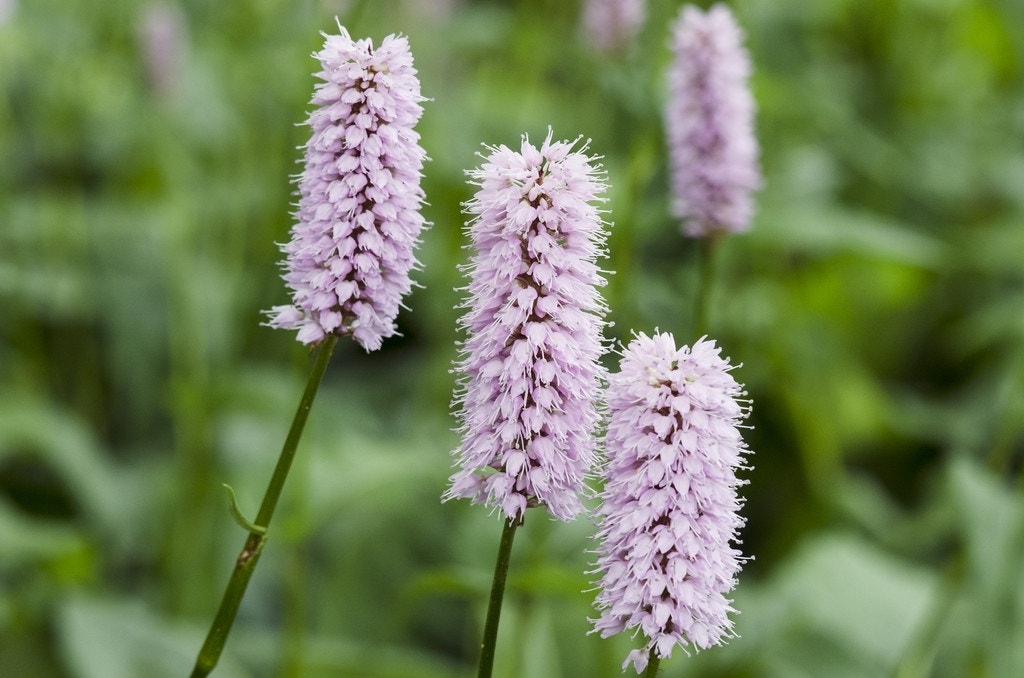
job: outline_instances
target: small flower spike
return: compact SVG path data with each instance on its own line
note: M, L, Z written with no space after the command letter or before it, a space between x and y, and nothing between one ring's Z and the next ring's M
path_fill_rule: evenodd
M291 240L281 248L286 255L284 279L292 292L292 304L271 308L269 326L298 330L297 339L304 344L316 344L330 334L350 334L367 351L379 349L383 339L396 333L395 321L403 298L413 287L408 273L417 265L413 250L426 223L419 211L425 197L419 183L425 155L414 127L422 114L420 87L406 37L388 36L375 50L370 40L354 41L339 23L339 35L327 35L323 49L314 55L322 66L311 102L315 107L308 120L312 135L305 147L305 168L297 178L299 199Z
M762 185L757 158L759 151L753 128L754 103L748 82L751 69L749 57L742 44L743 34L729 9L719 3L705 13L693 6L684 6L673 27L673 60L668 73L669 94L665 114L672 179L672 214L684 221L686 235L702 237L720 233L739 233L749 229L753 213L752 193Z
M551 131L539 150L524 136L519 153L504 146L491 149L480 168L468 173L479 189L465 207L472 254L467 270L470 280L461 325L467 334L456 369L459 379L453 406L460 423L461 447L454 451L458 465L444 499L460 497L501 509L508 520L521 519L528 506L544 505L555 518L569 520L582 510L580 495L595 457L599 388L605 373L598 361L604 350L602 332L606 308L597 288L605 283L596 262L603 253L604 223L594 203L604 199L603 170L574 142L551 142Z
M584 34L592 47L597 51L609 53L624 49L630 44L642 27L646 16L646 0L587 0L584 6L582 19Z
M731 367L713 341L702 338L691 347L677 349L671 334L655 333L652 338L640 333L623 352L619 372L609 376L608 397L609 421L605 444L608 459L598 519L597 571L602 575L595 604L601 613L594 629L604 638L628 629L638 629L647 639L646 647L632 651L622 666L624 670L631 662L639 675L645 668L651 653L667 659L676 645L704 650L734 635L728 614L734 611L725 595L734 588L743 558L731 545L744 521L738 512L742 504L736 489L745 482L735 477L747 451L737 426L749 413L741 386L730 375Z

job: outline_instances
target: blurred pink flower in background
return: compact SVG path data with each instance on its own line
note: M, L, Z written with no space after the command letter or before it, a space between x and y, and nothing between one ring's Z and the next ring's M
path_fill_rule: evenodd
M686 235L699 237L721 232L739 233L749 229L753 213L752 193L762 185L757 159L759 151L753 125L754 103L748 84L751 68L749 57L742 43L743 35L730 10L719 4L704 12L693 6L684 6L673 26L673 59L668 72L669 96L665 112L672 180L672 214L684 221Z
M586 0L583 9L582 24L585 37L594 49L604 52L612 52L626 48L642 28L646 15L646 0Z
M170 100L180 91L188 46L188 35L186 19L180 6L163 2L153 2L144 6L137 27L137 37L149 87L162 100Z

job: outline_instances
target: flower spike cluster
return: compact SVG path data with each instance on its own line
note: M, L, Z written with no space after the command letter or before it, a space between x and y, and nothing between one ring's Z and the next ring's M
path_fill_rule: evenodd
M281 248L286 255L284 278L293 295L292 304L271 308L269 326L298 330L297 339L304 344L317 343L329 334L350 335L368 351L379 348L383 339L394 334L401 300L411 289L410 271L417 263L412 252L426 223L419 211L425 197L419 183L425 155L414 127L422 115L420 86L406 37L388 36L375 50L370 40L354 41L339 23L340 35L326 35L323 49L314 55L322 64L312 101L315 107L307 121L313 133L305 147L305 168L297 178L299 199L291 240Z
M585 35L594 48L602 52L614 52L628 46L642 27L646 16L646 0L587 0L584 6L582 21Z
M684 6L673 27L673 61L668 74L669 95L665 113L672 178L672 214L684 221L687 236L701 237L723 232L732 233L744 232L749 228L753 212L752 193L762 184L757 159L759 150L753 129L754 104L748 82L751 69L749 57L742 43L742 32L728 8L718 3L705 13L693 6Z
M742 503L736 489L745 482L735 477L747 451L737 427L750 411L743 403L742 387L732 378L728 361L722 358L715 342L702 338L691 347L677 349L671 334L655 333L652 338L640 333L623 351L619 372L609 376L608 397L609 421L606 437L607 464L599 514L597 573L602 574L595 604L601 612L594 629L604 637L635 628L648 639L645 648L632 651L622 666L633 664L638 674L645 669L650 654L667 659L676 645L704 650L732 636L731 601L724 596L734 587L743 558L731 545L744 521L738 512Z
M550 133L539 149L524 136L519 153L504 146L491 149L480 168L468 173L480 189L464 208L472 218L467 228L471 243L468 294L461 326L467 332L457 367L459 383L453 405L460 423L461 447L454 451L458 463L445 499L460 497L501 509L508 519L520 519L528 506L543 505L557 519L570 520L582 510L580 495L595 455L594 429L598 422L599 387L605 375L598 361L603 351L602 329L605 306L597 288L605 283L596 262L603 253L604 223L594 203L601 200L605 188L602 169L574 142L552 142Z

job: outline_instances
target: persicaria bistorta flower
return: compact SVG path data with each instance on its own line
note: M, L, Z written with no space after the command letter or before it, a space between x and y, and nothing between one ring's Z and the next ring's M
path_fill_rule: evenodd
M508 519L520 519L529 506L544 505L554 517L568 521L582 510L580 494L594 458L600 384L605 374L598 361L603 351L602 329L605 306L597 288L605 283L596 262L603 253L604 224L595 203L603 199L603 171L577 142L552 142L550 133L539 149L524 136L519 153L504 146L491 149L480 168L468 173L480 189L464 208L472 217L467 230L471 243L468 294L461 326L466 332L457 368L459 383L453 405L460 422L461 447L455 451L458 467L444 498L464 497L502 510Z
M188 45L187 24L184 12L178 5L168 3L161 0L153 0L143 7L137 29L142 60L144 64L149 85L155 94L163 100L169 102L180 92ZM2 6L6 0L0 0L0 23L2 23Z
M406 37L387 36L376 50L370 40L354 41L339 23L339 35L327 35L323 49L314 55L322 65L311 103L316 106L307 121L313 133L305 147L305 168L298 178L299 202L291 239L282 249L287 255L284 278L292 292L293 304L271 308L269 326L298 330L297 340L306 344L320 342L327 334L350 335L368 351L379 348L383 339L396 333L395 322L403 296L411 290L410 270L417 264L413 252L425 223L420 211L424 196L419 184L425 155L414 127L422 114L420 87Z
M646 15L646 0L587 0L583 9L583 26L586 37L597 51L610 52L625 48L641 29Z
M723 232L743 232L749 228L753 212L752 194L762 183L757 161L758 147L753 128L754 103L748 82L751 68L748 54L742 44L743 35L730 10L719 3L706 12L692 6L684 6L673 26L673 60L668 73L669 95L665 113L672 177L672 214L685 221L685 234L698 237Z
M715 342L703 338L690 347L677 348L671 334L655 333L653 337L639 333L623 351L619 371L610 375L607 393L609 420L605 441L607 461L599 515L597 572L602 574L595 604L601 612L594 629L604 637L629 629L638 629L648 639L645 648L631 651L622 668L632 662L638 674L644 670L651 652L666 659L676 645L705 649L734 635L728 614L734 611L726 594L733 589L743 558L731 545L744 521L738 512L742 503L736 488L745 483L735 477L748 452L737 427L749 413L741 389Z

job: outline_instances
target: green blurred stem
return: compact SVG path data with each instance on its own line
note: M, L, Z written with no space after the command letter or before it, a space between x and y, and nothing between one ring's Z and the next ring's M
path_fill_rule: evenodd
M660 662L660 658L656 653L655 648L652 648L649 653L648 665L644 673L644 678L656 678L659 668Z
M699 273L698 288L695 295L695 303L693 323L693 337L697 338L710 332L709 310L715 276L718 245L721 239L721 234L715 232L699 239L700 244L699 261Z
M478 678L490 678L493 667L497 634L510 559L511 550L516 530L522 523L521 519L506 519L500 541L485 625L480 655Z
M253 526L237 559L217 612L191 674L191 678L202 678L208 675L217 664L230 631L240 604L267 539L267 530L279 499L312 405L338 339L337 335L329 335L320 345L314 365L273 474L268 486Z

